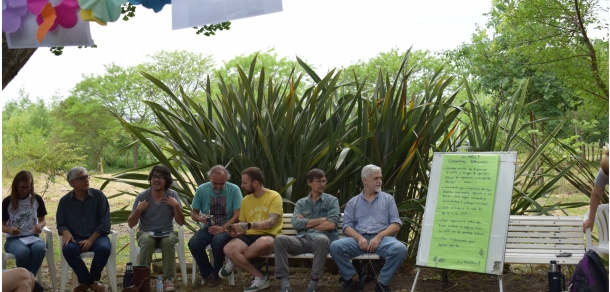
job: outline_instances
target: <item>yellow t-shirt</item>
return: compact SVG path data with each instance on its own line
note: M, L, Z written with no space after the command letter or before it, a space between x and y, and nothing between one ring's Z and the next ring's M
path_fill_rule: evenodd
M239 217L239 221L244 222L260 222L268 219L270 213L278 214L279 218L271 230L256 230L250 229L246 231L246 235L269 235L276 236L280 234L282 229L283 204L282 197L275 191L268 189L260 198L256 198L252 193L244 197L241 203L241 208Z

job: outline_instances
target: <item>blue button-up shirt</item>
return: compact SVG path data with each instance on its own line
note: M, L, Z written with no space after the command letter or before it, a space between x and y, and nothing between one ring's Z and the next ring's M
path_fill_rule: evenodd
M307 197L299 199L296 204L291 222L292 222L294 229L298 232L296 236L301 237L308 235L313 239L320 235L326 235L331 242L338 239L338 233L336 227L334 230L326 231L321 231L306 227L307 222L311 219L326 217L329 222L334 223L337 227L340 216L340 211L337 197L324 193L323 192L317 201L313 202L310 193ZM295 216L299 214L306 218L300 219Z
M345 208L344 212L343 231L348 227L355 229L360 234L376 234L386 229L390 224L395 223L402 225L394 198L390 194L383 192L379 192L372 202L367 201L362 193L350 199Z
M86 195L82 201L75 198L73 191L69 192L60 199L56 215L57 228L60 236L65 229L69 231L75 239L87 238L96 232L103 236L110 233L110 227L109 204L107 199L102 191L95 189L89 188Z

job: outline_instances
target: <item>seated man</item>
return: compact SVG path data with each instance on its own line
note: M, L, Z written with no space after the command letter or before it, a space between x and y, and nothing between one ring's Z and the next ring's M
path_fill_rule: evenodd
M291 291L289 282L288 259L287 254L297 255L305 253L313 252L314 256L310 281L306 292L314 292L323 274L330 243L338 238L337 226L340 216L338 198L323 192L327 181L323 171L317 168L309 171L306 176L307 182L311 190L309 196L297 200L292 219L293 226L298 233L294 236L280 235L276 237L274 245L275 263L275 279L281 279L281 292Z
M356 271L350 262L351 258L359 256L365 253L374 253L384 258L385 262L376 283L376 292L383 292L390 291L389 286L392 278L405 259L407 252L406 246L395 238L395 234L399 231L402 225L394 198L390 195L381 191L382 179L381 168L374 165L367 165L362 170L361 175L364 188L362 192L349 200L344 211L343 232L346 237L330 243L330 253L340 270L342 279L346 282L342 292L359 291L359 281L355 280Z
M78 285L72 288L72 292L84 292L90 289L94 292L103 292L107 291L107 285L99 283L101 273L107 262L111 251L111 244L107 235L110 233L110 227L109 204L103 192L89 187L89 175L84 167L74 167L67 173L67 180L73 189L59 200L56 216L58 233L63 236L62 243L62 251L67 263L74 271L78 280ZM91 265L90 272L87 268L80 254L91 250L95 253Z
M254 267L249 260L260 256L269 254L273 252L274 237L281 233L282 223L281 217L283 213L281 196L277 192L267 189L263 186L264 178L260 168L250 167L242 172L242 188L249 194L242 200L239 218L240 222L232 225L229 235L236 238L232 239L224 248L224 252L228 258L225 266L220 270L219 275L222 279L229 276L233 271L237 267L249 273L254 277L254 282L244 291L257 291L269 287L270 280Z
M139 230L137 231L136 238L140 251L137 259L138 265L150 266L154 249L159 246L162 251L163 272L164 286L164 291L174 291L175 287L172 281L175 276L175 246L178 241L178 236L177 232L173 230L173 221L180 225L184 225L184 216L181 209L181 202L176 192L170 189L173 181L170 171L166 166L154 166L150 172L147 180L152 187L138 194L134 202L131 213L128 219L128 224L131 229L139 222Z
M218 165L211 168L208 172L209 181L199 186L196 191L192 204L191 218L196 222L204 224L193 236L187 244L198 266L203 280L201 284L212 288L222 282L218 275L225 259L224 247L232 238L226 231L229 226L237 222L239 218L242 195L238 186L227 181L230 177L229 173L223 165ZM210 243L211 245L214 262L212 267L209 261L206 248Z

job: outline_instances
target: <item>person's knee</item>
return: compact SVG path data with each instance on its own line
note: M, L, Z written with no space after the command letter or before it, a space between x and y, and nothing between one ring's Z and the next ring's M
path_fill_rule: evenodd
M269 236L265 236L260 238L256 241L259 243L259 247L262 249L266 250L267 249L273 249L274 243L274 238Z
M137 240L138 242L138 246L141 248L150 248L154 249L156 246L156 240L154 237L146 235L143 236Z
M338 241L333 241L329 246L329 250L331 254L335 254L339 252L341 245Z
M30 249L33 254L39 254L37 255L44 254L45 254L46 250L46 248L44 244L40 242L39 243L41 244L34 243L36 244L32 244Z
M81 253L80 247L76 244L70 244L70 243L63 246L62 251L64 257L80 257L80 253Z
M236 253L236 245L234 240L232 240L224 246L223 251L227 256L234 255L232 254Z
M401 259L405 259L403 258L406 257L408 251L407 246L400 242L397 242L393 244L391 251L391 257L393 257L395 256Z
M228 237L221 233L214 236L211 241L212 246L222 246L224 247L228 241Z
M330 240L325 236L318 236L314 239L313 240L313 245L316 246L329 246L330 242Z
M94 251L97 256L99 254L100 256L107 257L110 255L111 251L111 245L109 241L105 242L102 242L102 244L98 244L92 251Z
M289 238L285 235L280 235L276 237L274 241L274 249L280 248L284 249L287 247Z

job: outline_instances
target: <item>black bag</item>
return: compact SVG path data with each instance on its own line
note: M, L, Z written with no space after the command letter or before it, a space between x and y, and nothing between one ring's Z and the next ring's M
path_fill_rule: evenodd
M592 250L588 250L578 264L570 280L569 292L608 292L609 290L608 274L605 269L602 260L596 252Z

